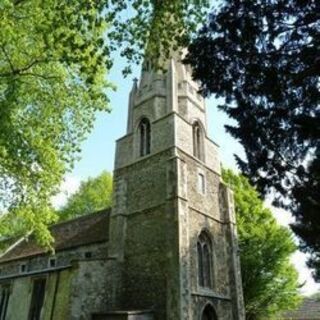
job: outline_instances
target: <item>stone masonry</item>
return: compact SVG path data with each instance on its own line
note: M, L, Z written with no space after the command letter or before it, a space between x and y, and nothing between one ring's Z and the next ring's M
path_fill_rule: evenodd
M118 284L115 306L120 309L152 309L156 320L199 319L207 319L204 310L209 305L212 310L212 319L244 319L244 312L237 240L232 192L222 183L218 147L207 135L207 122L204 98L198 93L199 87L191 78L190 69L181 63L178 54L167 63L167 72L155 72L148 63L144 64L140 81L135 81L129 99L127 134L117 141L114 177L115 195L110 224L110 253L116 260L121 271L121 280ZM209 235L212 246L210 254L211 275L209 287L199 286L199 263L197 253L197 240L203 230ZM141 141L143 134L139 126L143 118L150 122L150 153L141 156ZM197 138L201 147L195 157L194 123L198 125Z

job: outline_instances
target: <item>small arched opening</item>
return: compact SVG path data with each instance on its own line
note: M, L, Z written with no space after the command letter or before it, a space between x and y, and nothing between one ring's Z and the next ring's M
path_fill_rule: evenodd
M211 304L207 304L203 310L201 316L201 320L217 320L216 312Z
M202 127L198 121L195 121L192 127L193 135L193 155L200 160L204 161L204 151L203 132Z

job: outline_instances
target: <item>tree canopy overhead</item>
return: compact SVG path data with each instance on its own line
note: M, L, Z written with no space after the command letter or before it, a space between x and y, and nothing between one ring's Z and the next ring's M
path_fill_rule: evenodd
M111 86L104 79L104 75L110 66L110 59L104 52L105 48L101 42L104 30L104 23L96 21L97 9L93 7L81 8L81 1L62 2L54 1L22 0L20 1L2 1L0 13L0 190L2 209L21 216L29 230L34 229L37 235L41 235L42 243L47 243L51 240L45 226L54 219L50 205L50 198L56 192L64 174L73 163L80 144L92 127L96 111L108 109L107 98L104 90Z
M178 43L185 41L187 33L193 29L200 16L206 1L189 1L185 0L169 1L143 0L92 1L80 0L63 1L53 0L5 0L0 2L0 211L18 215L23 220L27 230L33 230L44 245L50 243L51 238L45 226L56 219L50 204L50 199L58 190L59 185L65 172L71 169L79 151L80 144L92 129L97 111L110 111L108 104L108 89L114 88L107 80L107 74L112 65L111 53L117 49L130 62L136 62L143 57L146 41L152 31L157 32L158 46L150 46L148 54L154 56L167 52L158 48L165 48L169 40ZM169 14L178 18L170 20L170 29L160 21ZM187 32L182 34L182 25Z
M259 197L258 193L244 176L234 174L231 170L223 170L223 179L231 188L234 192L235 204L238 232L240 253L241 269L246 315L246 320L272 319L280 312L295 308L300 301L298 278L297 272L290 261L290 256L296 249L290 230L277 224L277 223L270 210L265 208L262 201Z
M278 0L256 1L234 0L224 1L210 15L208 21L191 44L186 62L193 66L194 77L202 83L203 94L212 94L225 98L225 103L219 107L238 123L234 126L227 126L227 131L241 143L246 153L246 159L236 158L239 166L263 194L272 191L276 196L275 203L291 210L296 218L296 222L292 227L301 240L301 247L312 255L308 264L315 269L314 277L320 280L320 117L320 93L319 86L320 64L319 54L320 42L320 2L316 0L303 1L299 0Z

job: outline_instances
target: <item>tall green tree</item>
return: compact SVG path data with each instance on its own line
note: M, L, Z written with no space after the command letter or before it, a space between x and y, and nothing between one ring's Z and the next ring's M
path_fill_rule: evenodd
M33 230L42 244L50 244L51 238L46 226L56 219L50 204L51 197L57 192L63 176L72 166L77 158L80 144L92 129L97 111L109 111L107 93L112 86L105 78L112 64L111 53L119 49L122 55L130 62L137 62L143 56L145 45L151 32L157 32L157 46L149 46L148 54L156 56L164 52L168 42L180 43L186 41L186 35L198 18L205 1L192 1L180 0L172 1L138 0L97 1L77 0L64 1L52 0L1 0L0 5L0 211L7 212L20 217L24 222L25 230ZM170 29L162 22L169 14L177 19L169 19ZM0 236L2 224L0 220Z
M234 192L236 216L237 220L240 252L241 266L243 289L246 313L246 319L250 320L271 319L275 317L279 312L295 308L300 299L298 291L299 288L297 272L289 260L291 255L296 249L290 230L282 226L278 225L270 210L264 207L263 202L259 197L258 193L244 176L237 175L230 170L223 170L223 179L231 188Z
M79 190L69 197L66 204L58 211L58 215L60 220L66 220L74 218L83 215L93 213L100 210L111 207L112 203L112 176L108 171L103 171L101 174L93 178L89 178L81 183Z
M301 240L301 248L310 254L309 265L315 269L314 277L320 279L320 101L319 81L320 73L319 49L320 45L320 2L316 0L274 0L258 1L232 0L223 2L211 13L207 22L190 47L188 61L193 67L195 78L201 81L204 94L214 94L225 99L225 103L219 107L238 123L234 126L227 126L227 131L243 145L247 159L236 158L241 169L264 194L271 191L276 195L275 203L291 210L296 219L293 229Z
M81 6L81 1L60 2L52 0L44 1L33 0L9 1L1 1L0 20L0 194L2 210L10 211L10 214L18 215L24 220L26 229L33 230L43 244L48 244L51 239L45 226L55 219L50 203L51 196L56 192L64 174L72 165L81 142L92 128L96 111L109 110L105 91L111 86L103 78L110 65L110 60L104 53L105 48L102 38L106 23L97 20L99 9L90 4L85 8Z

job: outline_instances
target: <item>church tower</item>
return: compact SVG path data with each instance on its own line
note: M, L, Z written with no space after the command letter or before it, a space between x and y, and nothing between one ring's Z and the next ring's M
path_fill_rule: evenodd
M127 133L117 141L114 177L114 203L110 223L110 237L109 256L116 261L118 273L118 282L115 287L116 297L114 308L124 310L151 310L155 320L200 320L211 319L240 320L244 319L244 312L235 220L232 192L222 182L218 146L208 136L206 111L204 99L198 92L199 87L192 79L189 67L182 64L177 55L166 64L166 72L154 71L148 63L144 64L140 80L135 80L129 98Z

